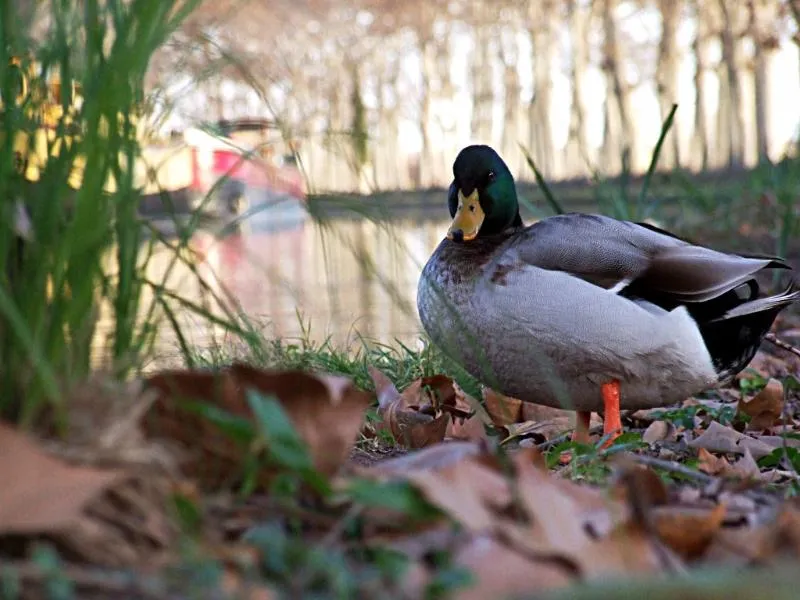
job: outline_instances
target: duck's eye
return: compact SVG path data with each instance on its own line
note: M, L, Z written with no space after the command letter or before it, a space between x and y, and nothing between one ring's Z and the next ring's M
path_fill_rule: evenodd
M487 175L487 180L490 182L494 181L496 177L496 175L494 171L489 171Z
M476 209L476 208L474 204L469 206L469 211L474 213Z

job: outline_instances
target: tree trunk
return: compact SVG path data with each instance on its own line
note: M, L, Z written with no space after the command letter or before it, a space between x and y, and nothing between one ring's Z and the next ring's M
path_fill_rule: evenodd
M676 40L677 29L680 23L683 4L682 0L659 0L658 5L661 16L662 33L659 46L658 61L656 72L657 86L662 122L666 119L673 105L678 99L678 82L679 58ZM677 127L673 126L666 139L660 155L661 166L670 169L680 166L680 160L679 137Z
M709 134L708 127L709 121L706 103L706 84L708 76L708 59L706 55L708 51L708 41L711 36L709 29L709 17L707 13L707 7L702 0L694 0L694 17L697 24L697 30L692 41L692 52L695 61L694 82L694 125L690 147L690 153L689 168L703 171L709 168Z
M418 47L422 64L421 77L421 85L419 123L421 138L421 146L417 185L419 187L429 187L432 181L430 132L431 110L431 86L435 73L435 67L432 58L433 43L432 36L429 31L418 31Z
M708 32L701 6L701 0L695 0L695 16L698 26L692 48L696 64L694 77L695 95L695 104L694 127L691 146L691 154L699 159L699 164L692 164L695 169L706 170L709 166L709 146L708 117L706 105L706 72L707 68L706 49Z
M720 35L722 50L722 63L720 87L720 105L725 105L725 113L720 109L720 126L729 129L729 144L726 153L724 148L720 158L726 160L729 167L737 168L744 166L744 124L741 103L741 83L736 53L737 39L737 32L733 29L736 25L736 14L731 14L731 9L737 11L739 5L728 6L728 0L718 0L719 6L722 16L723 25ZM723 94L727 97L723 103Z
M491 30L487 24L479 24L474 27L475 46L471 59L471 78L473 98L473 103L471 123L471 136L473 141L479 143L492 143L492 112L494 98L492 82L492 69L490 54Z
M760 43L756 42L754 60L754 98L756 143L759 163L769 162L769 136L767 116L767 109L769 102L769 90L767 73L769 61L768 56L770 51L765 49Z
M354 61L349 68L351 83L350 104L349 109L351 117L349 130L350 140L350 161L356 182L357 190L361 193L368 193L369 186L367 182L365 168L368 164L370 151L369 137L369 130L367 110L363 100L361 77L358 67Z
M602 19L605 36L603 48L606 83L606 124L603 148L603 153L607 175L618 174L621 169L634 168L633 159L636 155L635 150L635 137L633 137L630 103L630 92L622 77L622 56L617 37L617 26L614 14L619 0L604 0Z
M779 46L778 36L774 25L778 20L779 4L773 0L763 0L759 1L749 0L748 5L751 35L754 45L754 90L755 130L758 163L769 162L769 134L768 109L770 101L769 94L769 68L771 55Z
M375 178L377 187L384 189L396 189L404 187L407 183L401 180L399 167L401 160L398 149L398 92L397 85L399 77L399 61L393 59L380 67L380 78L378 98L378 142L380 150L376 151L374 161L375 167Z
M567 5L569 20L569 33L572 46L571 85L572 89L569 127L567 143L565 151L565 177L578 176L585 170L585 163L590 160L586 128L586 113L583 101L583 80L589 64L589 48L588 41L591 19L592 7L584 8L579 6L577 0L569 0Z
M716 168L724 168L731 165L732 158L734 154L733 145L733 133L731 129L732 114L730 82L727 71L723 64L718 64L716 70L719 83L717 117L715 131L715 145L712 165Z
M795 44L800 51L800 0L788 0L789 7L792 18L795 24L795 32L792 39ZM800 144L800 141L797 143Z
M498 44L499 58L503 65L504 103L504 116L502 124L501 150L505 159L515 176L522 172L522 155L519 149L521 126L520 101L521 87L519 74L517 67L519 53L515 40L504 39Z
M452 147L456 138L457 119L451 115L439 115L437 121L441 134L443 142L434 162L434 181L436 185L449 185L451 163L454 158L456 149ZM443 104L452 102L455 98L455 87L451 78L450 69L452 62L450 47L450 34L449 27L447 32L437 37L435 48L436 88L436 98Z
M534 90L529 109L529 151L536 162L537 166L544 176L551 177L555 175L553 167L554 147L551 124L552 83L551 70L553 64L558 6L554 0L532 0L529 4L529 22L537 25L529 29L532 47L533 81Z

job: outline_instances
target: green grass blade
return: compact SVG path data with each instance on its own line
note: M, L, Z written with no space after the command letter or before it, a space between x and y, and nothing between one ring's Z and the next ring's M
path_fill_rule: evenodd
M656 169L661 150L666 137L672 126L675 114L678 107L677 103L673 103L670 111L661 127L660 134L652 154L650 164L646 173L637 201L637 207L643 206L653 176Z
M555 214L563 214L566 212L554 196L541 173L535 163L532 157L522 144L520 142L519 146L528 164L534 172L535 178L538 185L542 190L548 203Z

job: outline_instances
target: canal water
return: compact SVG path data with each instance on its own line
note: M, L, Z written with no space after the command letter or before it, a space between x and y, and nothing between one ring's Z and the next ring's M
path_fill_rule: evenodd
M162 246L147 261L146 277L188 302L216 315L224 316L223 306L240 312L267 337L299 340L305 337L318 344L328 339L339 347L361 343L359 339L392 345L398 340L413 347L419 343L421 328L416 309L416 287L423 266L447 230L448 215L408 214L379 221L354 215L316 220L302 208L291 213L267 210L243 222L236 232L228 233L199 230L190 241L191 260L174 261L175 252ZM230 333L185 306L174 313L188 344L200 348L219 347L236 344ZM156 349L159 363L172 362L178 357L178 339L170 322L163 313L159 325ZM109 307L102 308L97 348L100 352L113 322ZM144 309L153 301L153 295L149 290L144 293Z

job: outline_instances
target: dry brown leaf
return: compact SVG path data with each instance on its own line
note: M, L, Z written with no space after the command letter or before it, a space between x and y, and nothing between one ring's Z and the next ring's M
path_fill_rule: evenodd
M494 425L498 426L502 426L513 423L519 422L521 418L523 402L520 400L503 395L485 386L482 391L483 397L487 411Z
M384 410L399 398L400 394L391 380L380 370L370 365L368 371L372 379L376 389L380 411Z
M469 405L464 394L459 394L454 381L447 376L439 374L434 376L424 377L419 380L420 386L420 400L418 404L422 406L432 405L436 410L443 410L463 418L471 416L474 412L473 407Z
M479 405L478 401L470 396L454 381L452 381L452 386L455 393L454 408L466 414L469 414L475 411L475 407ZM487 423L491 423L488 420Z
M666 504L668 500L668 491L662 479L652 468L638 464L623 455L613 461L618 468L611 491L611 496L619 500L631 509L631 516L634 523L646 529L648 520L647 516L652 507Z
M445 437L460 440L472 440L476 441L489 439L483 423L476 414L465 419L453 415L448 423L446 428Z
M795 560L800 558L800 511L796 500L793 502L788 502L781 506L775 521L771 524L769 541L771 546L770 550L774 555L779 553L790 556Z
M760 470L749 449L745 447L744 454L736 462L732 464L724 457L718 457L712 454L703 448L698 451L699 464L697 468L701 471L711 475L743 480L752 479L760 479Z
M27 535L60 533L76 525L89 503L125 477L125 473L118 470L107 470L69 465L43 452L32 439L0 422L0 481L5 482L0 487L0 535L20 534Z
M704 558L706 564L746 565L763 565L773 561L787 561L791 564L800 558L800 514L796 498L783 502L780 506L771 508L766 512L769 516L765 519L756 518L757 526L721 527ZM756 510L756 502L751 510Z
M766 379L770 377L770 371L769 364L771 360L770 356L761 350L759 350L748 364L746 368L735 375L735 381L739 381L743 379L750 378L754 373L757 375Z
M783 384L778 379L770 378L764 388L751 398L739 400L737 411L752 418L747 428L757 430L770 429L780 419L784 406L784 393Z
M436 470L412 471L406 474L406 478L423 494L430 503L438 507L467 529L474 532L488 532L492 530L495 522L495 512L504 509L511 501L511 492L507 479L499 472L471 459L466 459L452 465Z
M661 560L654 547L641 530L619 520L618 502L604 497L598 492L587 492L587 488L579 486L568 481L555 479L548 472L516 460L519 494L525 510L533 523L522 533L505 522L503 530L516 543L536 554L558 556L574 564L585 578L600 577L625 573L641 573L659 571L662 567Z
M397 442L405 447L414 449L426 447L442 441L447 437L476 440L485 438L485 433L479 422L476 422L472 409L465 396L450 378L443 375L436 375L415 380L400 394L383 373L371 367L369 371L378 390L379 402L379 412L385 425L391 432Z
M682 507L678 506L662 506L654 508L651 512L651 516L654 527L659 537L665 544L687 560L693 560L701 556L710 544L714 536L720 528L725 515L726 507L721 503L712 509Z
M743 456L731 466L730 474L737 478L746 480L749 479L760 479L760 469L749 449L746 448Z
M721 527L713 537L711 542L703 554L703 561L708 564L742 566L759 563L763 563L772 558L774 534L771 527L764 526L759 527Z
M534 561L527 558L488 536L476 536L467 544L456 552L453 557L454 564L470 569L476 580L474 584L455 593L454 598L461 600L482 600L488 598L504 598L527 592L544 590L566 586L572 581L567 569L554 562Z
M735 380L739 380L750 377L755 373L761 377L767 379L785 367L785 362L780 358L767 353L760 349L748 364L747 368L740 372L735 376Z
M559 408L527 402L523 402L521 409L521 420L536 421L541 421L559 419L575 419L575 411L567 410ZM602 421L598 418L598 423Z
M779 448L785 446L789 447L800 448L800 439L785 437L778 435L759 435L757 439L773 448Z
M728 472L731 467L731 465L725 457L720 457L716 456L704 448L701 447L698 451L698 470L710 475L720 475Z
M442 413L435 417L416 410L404 407L401 402L396 402L388 407L381 415L398 444L413 449L426 447L443 441L450 421L450 416L446 413Z
M675 434L675 427L672 423L665 421L653 421L646 429L642 436L642 440L648 444L652 444L656 442L666 440Z
M477 443L461 441L452 441L432 446L396 457L380 461L370 466L358 470L359 474L368 475L402 475L415 471L431 469L439 469L453 465L469 457L477 457L485 453L485 448Z
M452 386L455 392L455 398L454 409L451 413L451 421L447 426L446 437L455 439L470 440L484 440L489 439L484 425L493 426L492 422L485 410L481 408L477 400L468 395L454 380ZM472 415L462 419L459 414Z
M740 433L729 427L724 426L713 420L706 431L696 438L688 443L690 447L698 449L703 448L714 452L744 454L745 448L749 449L754 458L758 459L771 453L773 449L770 445L752 437Z
M484 440L488 438L484 425L492 425L491 420L481 412L474 410L478 402L465 393L454 380L452 386L455 392L453 410L446 409L451 415L451 420L448 424L445 436L449 438L463 440ZM464 417L460 415L472 415Z
M129 566L159 560L175 539L176 531L166 514L170 488L169 481L153 470L141 472L104 469L71 465L44 452L33 439L0 423L0 476L6 484L0 487L0 536L22 536L16 543L20 552L26 551L26 544L44 537L55 544L59 551L77 561L112 567Z
M274 600L279 597L273 590L260 583L255 583L244 581L238 573L230 568L226 568L223 572L222 576L221 586L224 593L241 600Z
M514 453L515 460L527 462L546 472L547 470L545 455L539 449L532 447L521 447Z
M569 430L573 427L570 417L557 417L557 418L540 421L525 421L518 423L511 423L503 426L507 433L507 437L504 441L519 437L537 434L546 440L549 440Z
M241 465L248 451L218 429L214 423L185 409L181 402L186 399L211 403L238 416L252 417L246 398L246 389L253 389L264 395L276 398L286 412L301 438L305 441L316 469L327 476L335 473L347 459L363 422L365 412L370 402L370 395L356 389L349 378L296 371L267 371L240 364L236 364L218 373L195 371L165 371L146 379L147 388L158 390L160 396L144 419L144 428L149 435L175 441L188 450L188 456L183 465L188 475L198 478L204 487L216 487L233 473L239 472L236 466ZM264 473L264 481L270 477Z

